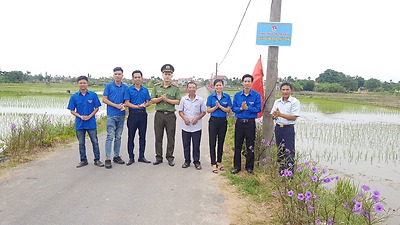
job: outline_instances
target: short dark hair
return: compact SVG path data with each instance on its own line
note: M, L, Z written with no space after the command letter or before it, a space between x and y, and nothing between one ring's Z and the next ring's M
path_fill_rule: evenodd
M197 84L195 82L191 81L187 83L187 89L190 84L194 84L197 89Z
M281 90L283 86L289 86L291 90L293 90L293 86L289 83L287 82L285 82L280 85L280 90Z
M88 77L87 77L83 75L81 77L80 75L77 79L77 83L78 82L81 80L86 80L88 83Z
M123 69L120 67L115 67L113 70L113 72L120 71L123 73Z
M218 82L221 82L223 86L224 84L224 83L222 79L216 79L216 81L215 79L213 83L214 87Z
M243 74L242 81L243 82L245 78L250 77L252 82L253 82L254 78L253 76L249 74L245 74L244 76Z
M139 70L134 70L132 73L132 77L133 77L135 73L140 73L141 77L143 77L143 75L141 71Z

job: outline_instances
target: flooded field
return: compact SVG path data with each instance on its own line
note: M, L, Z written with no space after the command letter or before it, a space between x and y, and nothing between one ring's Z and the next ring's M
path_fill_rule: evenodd
M68 123L74 120L74 118L67 109L68 102L69 100L69 96L60 97L38 96L24 96L22 97L0 97L0 138L4 138L9 134L12 128L12 124L18 125L24 122L27 116L30 118L30 121L34 121L34 118L42 115L47 114L50 118L52 123ZM101 115L105 114L105 107L103 103L98 114Z
M353 178L356 183L365 184L371 186L371 188L380 190L386 199L387 207L396 209L400 207L399 199L400 193L400 110L382 108L373 106L353 105L345 103L334 102L330 104L320 104L317 102L307 102L302 104L302 116L296 127L296 144L297 152L301 155L304 160L311 160L316 161L322 166L326 166L333 173ZM389 224L399 224L400 216L390 219Z

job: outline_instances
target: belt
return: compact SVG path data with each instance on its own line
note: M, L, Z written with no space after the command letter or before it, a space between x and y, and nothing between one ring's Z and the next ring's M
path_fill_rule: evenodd
M139 114L146 113L146 111L144 110L140 110L142 111L129 111L129 114Z
M226 120L226 117L219 117L211 116L212 119L225 120Z
M281 128L286 127L290 127L294 126L294 124L284 125L280 124L276 124L276 126Z
M237 121L244 123L252 122L256 120L254 119L237 119Z
M159 110L155 112L161 113L167 115L168 114L175 113L172 111L162 111Z

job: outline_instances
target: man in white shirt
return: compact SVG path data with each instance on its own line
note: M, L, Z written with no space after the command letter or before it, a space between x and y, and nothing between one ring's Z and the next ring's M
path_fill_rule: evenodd
M182 139L184 151L184 155L185 161L181 168L187 168L190 166L191 160L190 144L193 143L193 161L194 165L197 170L201 170L200 155L200 145L202 126L202 119L206 113L206 108L204 103L204 99L196 94L197 85L193 82L189 82L187 85L187 89L188 95L182 98L178 107L179 114L182 119Z
M280 164L280 170L289 169L293 171L295 155L295 133L294 126L298 117L300 116L300 111L301 105L299 101L295 98L291 96L292 92L292 85L289 83L281 83L280 90L282 97L276 100L271 111L272 118L276 121L275 132L276 144L278 148L278 161Z

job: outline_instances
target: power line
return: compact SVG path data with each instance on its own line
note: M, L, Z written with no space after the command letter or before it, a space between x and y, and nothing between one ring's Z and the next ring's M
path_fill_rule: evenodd
M248 4L244 13L241 20L236 32L232 41L224 57L220 63L218 64L220 65L222 64L229 52L237 35L241 26L242 23L247 11L249 6L251 2L251 0L249 0Z

